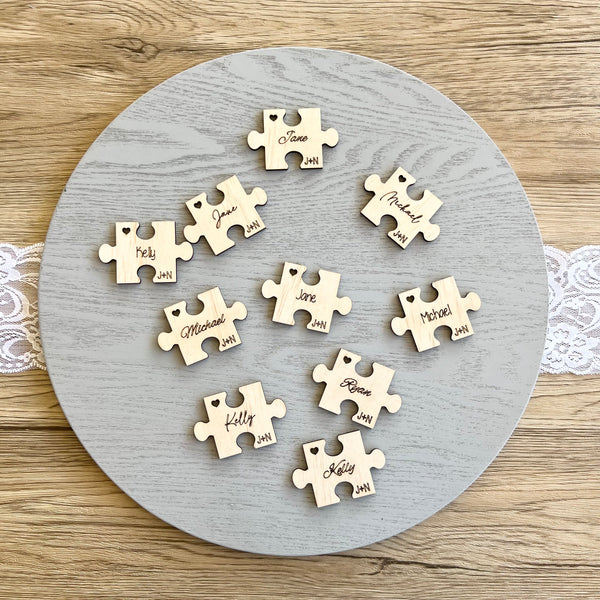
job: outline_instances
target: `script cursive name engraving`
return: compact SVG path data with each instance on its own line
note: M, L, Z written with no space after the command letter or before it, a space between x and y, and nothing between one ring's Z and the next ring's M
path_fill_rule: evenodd
M308 136L295 135L295 129L287 131L285 136L283 136L278 139L278 143L283 145L289 142L304 142L308 141Z
M333 475L337 476L341 476L345 474L352 475L355 468L355 464L350 463L345 459L341 459L339 462L330 464L327 470L323 472L323 478L327 479Z
M212 217L216 222L215 226L218 230L221 226L222 219L230 215L237 210L238 206L234 206L226 211L221 211L218 209L213 210Z
M403 204L398 200L397 191L393 191L385 194L380 197L381 201L389 203L390 206L395 206L410 219L412 223L418 223L422 219L423 215L421 214L417 215L411 212L411 207L410 203Z
M228 413L226 414L225 425L226 431L229 432L229 427L235 427L246 426L251 429L255 415L250 413L246 410L242 411L243 412L234 411L232 415Z
M357 380L352 378L346 378L340 383L340 387L342 388L346 387L350 393L356 393L367 396L371 396L371 390L363 387L358 386Z
M224 315L223 313L218 319L208 320L204 323L197 322L192 325L186 326L182 328L180 335L181 338L187 339L196 335L198 335L206 331L211 328L216 327L226 322Z

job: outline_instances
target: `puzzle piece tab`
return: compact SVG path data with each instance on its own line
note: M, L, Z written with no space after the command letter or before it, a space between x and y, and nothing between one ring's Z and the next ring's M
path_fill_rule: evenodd
M172 331L159 333L158 343L162 350L167 351L171 350L174 345L178 345L186 365L190 365L205 359L208 355L202 348L202 344L206 338L215 338L219 340L219 351L224 351L241 343L234 321L246 319L247 311L245 305L240 302L235 302L231 307L227 307L225 303L219 288L215 287L196 296L203 305L203 309L199 314L193 315L188 314L186 308L186 301L182 301L165 308L164 312Z
M353 487L352 498L356 498L374 494L375 491L370 469L374 468L381 469L385 463L385 457L382 451L378 449L372 450L369 454L365 453L361 434L359 430L340 435L338 439L344 448L338 455L330 456L325 451L325 440L319 440L303 444L303 451L308 469L295 469L291 477L296 488L302 489L308 484L312 485L316 503L318 508L338 503L340 500L335 491L336 486L342 482L349 482Z
M430 223L430 219L444 203L428 190L425 190L420 200L414 200L407 194L407 189L416 182L415 178L399 167L384 184L378 175L372 175L367 178L364 184L365 189L375 194L360 213L377 226L381 224L381 218L385 215L391 215L396 221L398 227L388 233L388 237L405 249L420 231L426 241L433 241L439 236L440 230L439 226Z
M226 392L213 395L204 398L204 402L208 416L208 422L197 422L194 427L194 435L200 441L205 441L208 437L212 436L215 442L219 458L226 458L243 452L236 441L240 434L248 432L254 436L254 448L259 448L273 444L277 442L272 422L272 418L283 418L286 413L286 407L282 399L276 399L267 405L261 382L256 382L238 388L245 400L240 406L233 408L226 403Z
M140 266L151 265L155 271L153 282L157 283L176 282L176 258L186 261L190 260L193 254L193 247L187 241L176 245L175 236L175 221L169 221L152 222L154 237L147 239L142 239L137 236L139 222L115 222L116 246L104 244L99 248L99 257L102 262L107 263L116 260L116 274L117 284L141 283L137 273Z
M308 285L303 282L302 278L307 266L285 262L280 283L278 284L271 280L264 282L262 289L262 295L266 298L277 298L272 320L279 323L294 325L294 313L301 309L308 311L311 315L311 320L307 327L307 329L328 333L329 331L334 310L345 316L351 311L352 303L349 297L337 297L338 288L341 276L337 273L319 269L320 282L315 285Z
M287 169L286 155L291 152L299 152L303 158L300 168L305 169L323 168L322 147L325 144L333 148L338 142L338 132L332 128L325 131L321 131L321 115L320 108L299 108L298 113L301 120L297 125L292 126L285 123L284 118L286 114L286 109L269 109L263 111L263 134L252 130L248 135L248 144L251 149L256 150L263 145L265 149L265 170L283 170Z
M333 369L328 369L325 364L319 364L314 368L312 376L316 383L325 382L326 386L318 406L335 414L341 414L341 403L346 400L353 400L359 408L351 420L372 429L378 418L381 407L385 407L390 413L395 413L400 409L401 399L399 395L391 395L387 393L395 372L393 369L377 363L373 363L371 376L365 377L356 374L356 366L361 360L361 356L351 353L341 348L336 359Z
M216 256L236 244L226 235L231 227L237 225L243 227L245 237L247 238L263 230L265 226L255 207L259 205L264 205L267 201L267 196L264 190L257 187L248 195L235 175L219 183L216 187L224 194L224 199L220 204L214 205L208 203L206 194L202 193L186 202L187 207L195 220L197 224L185 226L184 235L189 242L196 243L200 237L204 237Z
M456 340L473 335L473 330L467 312L469 310L477 311L481 305L481 301L477 293L471 292L462 298L458 289L454 277L450 276L432 283L432 287L436 289L438 293L436 300L429 302L423 302L420 297L421 288L414 288L398 295L405 317L395 317L391 322L391 326L394 333L400 336L410 329L419 352L438 346L440 342L435 338L434 331L441 326L448 326L451 330L451 340Z

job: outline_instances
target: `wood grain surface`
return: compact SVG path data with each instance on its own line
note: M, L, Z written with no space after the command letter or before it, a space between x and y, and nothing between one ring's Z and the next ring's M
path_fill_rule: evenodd
M567 250L600 241L598 222L599 161L600 11L597 2L368 2L322 3L272 2L112 2L18 2L4 0L0 6L0 174L2 185L0 240L24 245L42 241L61 190L87 147L113 118L142 93L180 70L227 53L264 46L309 45L352 51L390 63L430 83L464 108L494 139L516 170L533 206L545 242ZM147 514L112 484L84 451L64 419L45 372L35 371L0 378L0 533L0 598L273 598L419 598L536 599L597 598L600 579L598 552L600 545L600 377L542 376L518 429L494 463L472 487L443 511L406 533L373 546L338 555L298 559L273 559L235 552L194 539Z

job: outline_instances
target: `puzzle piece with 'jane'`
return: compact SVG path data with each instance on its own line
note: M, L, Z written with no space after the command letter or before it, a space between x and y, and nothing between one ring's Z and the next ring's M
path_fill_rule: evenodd
M219 351L224 351L241 343L234 321L246 319L247 311L245 305L240 302L235 302L231 307L227 307L225 303L219 288L215 287L196 296L203 305L203 309L199 314L193 315L188 314L186 308L186 302L182 301L165 308L164 313L173 331L160 333L158 337L158 343L162 350L167 351L171 350L174 345L178 345L186 365L190 365L208 357L207 353L202 349L202 344L206 338L215 338L219 340Z
M107 263L116 260L116 274L117 284L141 283L137 271L141 266L150 265L155 269L154 283L176 282L176 258L189 261L193 254L193 248L187 241L176 245L175 236L175 221L169 221L151 222L155 233L152 238L142 239L137 236L139 222L115 222L115 228L116 246L104 244L99 248L99 257L102 262Z
M255 207L259 205L264 205L267 201L267 196L264 190L257 187L248 195L235 175L220 183L215 187L223 193L224 198L221 203L215 205L207 203L207 195L203 193L187 201L186 206L197 223L186 226L184 230L184 236L189 242L196 243L203 236L216 256L235 245L234 241L229 238L227 234L229 229L234 226L242 226L246 238L264 230L265 226Z
M341 403L346 400L353 400L358 408L352 420L369 428L373 428L383 406L391 413L395 413L400 409L401 399L399 395L391 395L387 392L396 371L378 363L373 363L371 376L364 377L357 374L356 367L362 357L342 349L338 353L333 369L328 369L325 364L318 364L313 371L313 380L318 383L325 382L326 386L318 406L335 414L341 414Z
M372 175L368 177L364 184L365 189L374 193L373 197L360 213L377 226L381 224L381 218L386 215L392 216L396 221L398 227L388 233L388 237L405 249L420 231L427 242L434 240L439 236L440 230L439 226L430 223L430 219L444 203L428 190L424 191L421 199L415 200L408 195L407 190L417 180L401 168L398 168L384 184L378 175Z
M328 334L334 310L345 316L351 311L352 303L349 297L337 297L338 288L341 276L337 273L319 269L319 283L311 286L304 283L302 278L307 266L285 262L279 285L271 280L264 282L262 289L262 295L266 298L277 298L272 320L279 323L294 325L294 313L298 310L305 310L311 314L311 320L306 328Z
M194 435L200 441L204 441L212 436L214 440L219 458L226 458L243 452L235 440L243 433L251 433L254 437L254 448L259 448L273 444L277 442L272 422L272 418L283 418L286 413L286 407L282 399L276 399L267 405L261 382L256 382L238 388L245 401L239 406L231 408L226 402L226 392L213 395L203 398L208 417L208 422L197 422L194 427Z
M322 168L322 146L325 144L332 147L338 143L338 132L332 128L325 131L321 131L321 115L320 108L301 108L297 110L301 120L296 126L287 125L284 120L286 109L269 109L263 111L263 133L252 131L248 134L248 144L251 149L256 150L263 145L265 149L265 170L284 170L289 168L285 158L289 152L299 152L303 158L300 168L305 169Z
M436 300L429 302L423 302L420 297L421 288L414 288L398 295L405 317L395 317L391 322L391 327L394 333L399 336L410 330L419 352L438 346L440 342L435 338L434 331L441 326L448 326L451 330L451 337L453 341L473 335L473 330L467 312L469 310L477 311L481 305L480 297L475 292L470 292L463 298L458 290L454 277L450 276L432 283L432 287L436 289L438 293Z
M300 489L311 483L317 507L321 507L338 503L340 500L335 491L336 486L343 481L352 484L352 498L356 498L374 494L375 491L370 469L374 468L381 469L385 463L385 457L382 451L378 449L372 450L369 454L365 453L361 434L359 430L340 435L338 439L344 448L338 455L330 456L325 451L325 440L319 440L303 444L303 448L307 469L296 469L291 476L295 486Z

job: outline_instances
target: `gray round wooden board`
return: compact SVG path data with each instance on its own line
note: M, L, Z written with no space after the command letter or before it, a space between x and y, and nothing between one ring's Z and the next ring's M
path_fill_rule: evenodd
M284 48L244 52L207 62L174 76L137 100L111 123L82 158L62 194L48 232L41 270L40 310L43 344L52 383L66 416L87 451L112 480L147 510L188 533L225 546L266 554L303 555L341 551L388 538L424 520L454 499L480 475L507 441L525 407L536 379L546 331L547 283L541 240L531 208L515 174L494 143L466 113L430 86L393 67L360 56L322 49ZM238 229L229 230L237 245L220 256L213 256L204 240L195 245L191 262L178 261L176 284L151 284L152 270L143 266L140 285L115 285L115 264L101 264L97 250L103 242L114 244L115 221L176 220L179 242L184 225L192 222L183 202L205 190L214 204L222 199L214 185L236 173L247 191L258 185L266 190L269 202L259 209L267 230L245 240ZM292 486L291 472L305 467L301 444L325 437L330 455L341 450L335 436L360 428L367 451L378 447L386 454L385 468L372 471L376 494L352 501L347 484L338 486L341 503L317 510L310 486L301 491ZM322 386L311 381L312 368L319 363L331 365L340 347L362 355L366 375L373 360L397 369L390 392L402 395L403 407L393 416L383 410L373 431L350 421L356 406L346 401L340 417L317 408ZM268 400L283 398L288 416L274 421L278 443L255 451L248 433L239 439L243 454L218 461L212 439L202 444L193 437L193 423L206 418L201 398L225 390L232 405L241 402L237 387L260 379ZM158 349L157 334L169 330L162 308L185 298L190 313L198 311L197 293L219 285L228 306L239 299L248 307L248 319L236 323L243 344L219 354L215 340L204 342L210 358L186 368L177 347L167 353ZM472 290L481 296L482 309L470 315L475 335L452 343L445 327L437 330L440 347L418 354L409 333L399 338L390 330L390 320L401 313L396 293L420 285L426 301L435 297L430 282L453 274L463 295ZM414 194L428 188L445 202L432 221L441 225L440 238L427 244L420 236L404 251L386 236L395 223L388 217L376 228L359 213L371 196L361 185L374 172L384 180L400 165L417 178ZM308 314L298 313L293 328L270 321L274 304L260 295L262 281L279 278L284 260L308 265L306 283L316 283L320 267L342 273L339 295L352 297L352 312L345 317L335 314L329 335L305 329ZM299 156L288 155L288 171L264 171L264 151L250 151L245 140L249 130L260 129L264 108L286 108L292 124L297 107L321 107L323 129L335 127L341 139L335 148L324 147L323 170L299 170Z

